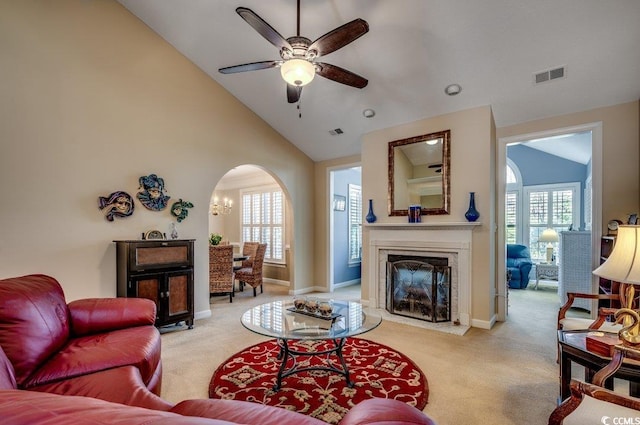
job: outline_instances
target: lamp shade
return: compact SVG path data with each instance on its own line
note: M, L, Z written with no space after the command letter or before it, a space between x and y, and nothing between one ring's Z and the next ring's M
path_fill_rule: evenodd
M559 237L557 232L553 229L552 228L548 228L543 231L539 239L537 240L540 242L545 242L550 243L559 241Z
M296 86L303 86L312 81L315 75L315 66L310 62L303 59L290 59L283 63L280 68L282 77L287 83Z
M611 254L605 262L593 271L594 275L620 283L640 284L640 226L630 226L619 226L618 232L614 248Z

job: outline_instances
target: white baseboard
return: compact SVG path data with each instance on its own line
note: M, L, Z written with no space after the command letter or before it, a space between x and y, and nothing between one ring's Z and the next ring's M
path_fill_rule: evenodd
M497 321L497 316L493 315L489 321L474 319L471 320L471 326L474 327L490 330L495 324Z
M290 295L300 295L309 293L314 292L326 292L326 288L322 287L317 287L313 286L313 287L304 288L296 290L291 290L289 291Z
M212 313L210 309L207 309L207 310L196 312L195 312L194 316L194 320L197 320L209 318L212 316Z
M290 282L288 281L281 280L269 278L263 278L263 282L277 285L284 286L290 286Z
M349 281L339 282L341 283L334 284L334 289L339 288L341 288L349 286L361 284L361 280L359 277L358 279L354 279Z

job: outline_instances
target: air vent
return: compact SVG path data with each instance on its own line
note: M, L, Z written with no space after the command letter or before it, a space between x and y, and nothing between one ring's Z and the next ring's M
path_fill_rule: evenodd
M556 68L536 73L533 76L534 84L538 84L549 81L557 79L563 79L566 75L566 66Z
M344 133L342 129L338 128L331 130L328 132L333 136L340 135Z

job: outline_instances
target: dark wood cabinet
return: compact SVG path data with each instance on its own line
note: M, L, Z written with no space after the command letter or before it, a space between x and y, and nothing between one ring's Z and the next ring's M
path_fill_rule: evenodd
M124 240L116 241L117 259L117 296L122 297L136 297L152 299L157 305L156 326L162 326L185 321L190 330L193 326L194 318L194 276L193 272L194 240Z

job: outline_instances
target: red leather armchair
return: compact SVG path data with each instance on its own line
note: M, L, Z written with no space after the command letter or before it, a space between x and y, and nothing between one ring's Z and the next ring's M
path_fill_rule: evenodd
M148 299L128 298L86 299L66 303L63 291L59 283L53 277L42 275L30 275L21 277L0 280L0 346L14 369L17 388L51 392L72 392L72 388L81 387L86 393L92 386L87 383L113 379L135 382L151 393L159 394L161 389L161 343L159 331L153 326L155 319L155 304ZM93 384L93 390L104 393L99 385ZM98 379L94 376L99 373L104 373Z
M0 280L0 417L2 424L25 424L54 423L58 425L87 423L96 424L205 424L324 425L323 421L284 409L255 403L232 400L186 400L174 405L158 397L161 385L160 336L155 326L155 304L147 299L125 298L79 300L66 304L61 286L51 277L40 274ZM396 400L371 399L354 406L343 419L340 425L403 423L417 425L435 425L431 419L415 408Z

